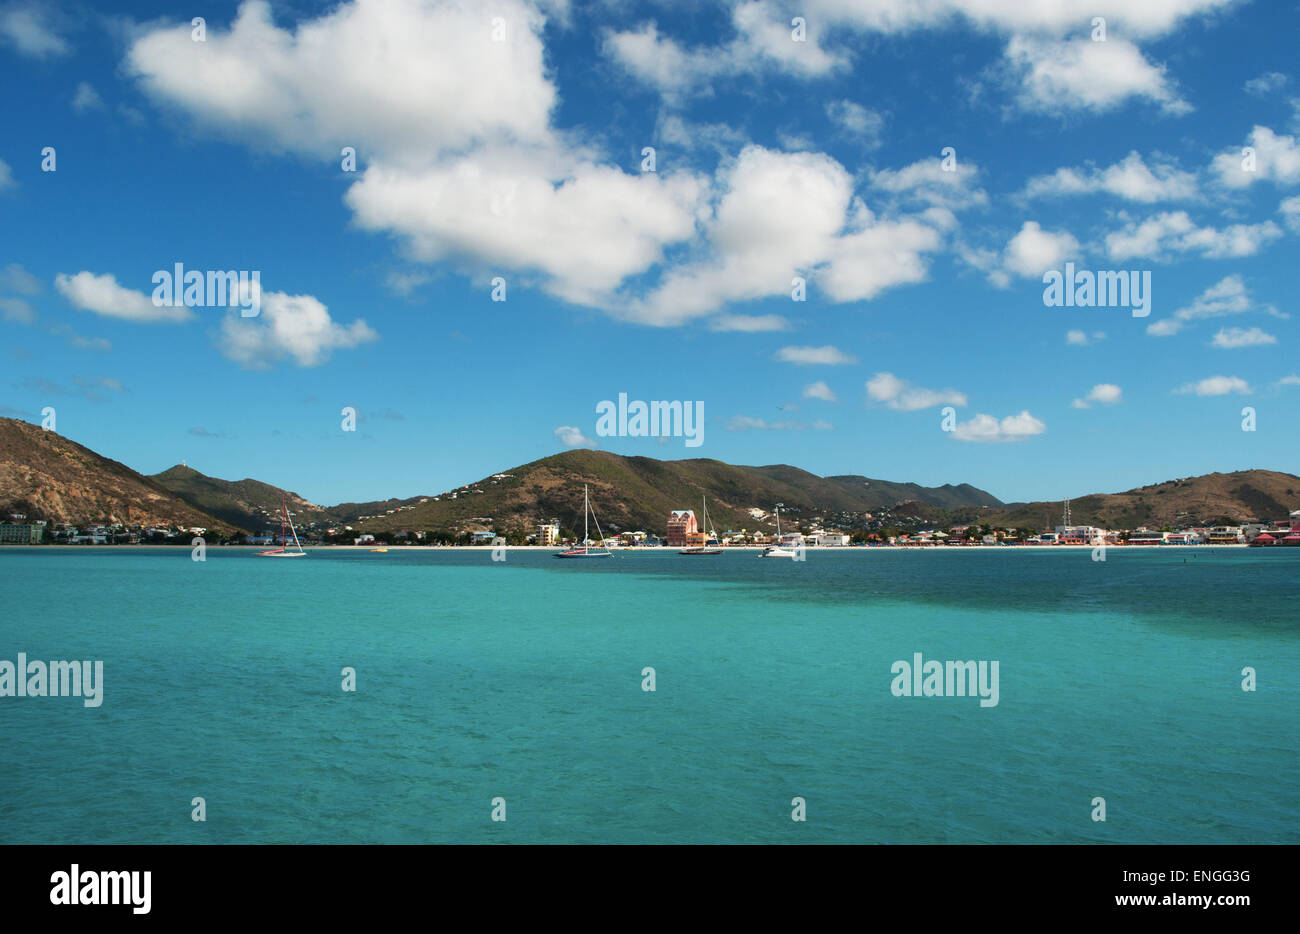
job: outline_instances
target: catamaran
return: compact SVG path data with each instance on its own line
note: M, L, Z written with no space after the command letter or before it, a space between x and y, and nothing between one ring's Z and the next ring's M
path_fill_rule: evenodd
M709 548L708 545L710 535L708 523L707 508L707 497L703 498L703 523L700 527L704 534L705 545L699 546L689 547L678 552L682 555L716 555L721 553L721 548Z
M282 493L282 526L280 540L281 548L258 552L257 556L280 557L301 557L306 555L296 535L287 507L287 503ZM296 547L298 551L290 551L286 549L287 541L285 534L285 525L286 519Z
M783 545L780 529L779 516L779 511L781 504L777 504L776 508L777 540L777 544L768 546L760 553L759 557L772 557L797 558L797 552Z
M610 557L611 552L603 547L604 538L592 508L589 503L588 487L584 483L584 534L581 544L563 552L555 553L556 558L587 558ZM598 533L601 537L602 547L597 549L587 547L588 535L588 514L596 524Z

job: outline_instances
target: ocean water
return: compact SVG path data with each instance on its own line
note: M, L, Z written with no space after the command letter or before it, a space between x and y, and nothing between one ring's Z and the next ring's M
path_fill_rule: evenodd
M809 552L806 561L758 560L751 551L697 559L644 551L597 561L556 561L548 553L512 552L499 564L483 551L313 551L306 560L262 560L243 550L212 548L201 564L185 549L0 549L0 576L9 598L0 622L0 658L103 660L104 704L87 709L79 698L0 697L0 843L1300 843L1300 549L1110 549L1101 563L1084 550L1019 549L919 552L890 549ZM975 697L894 697L891 666L919 651L926 659L999 661L999 704L983 708ZM343 666L356 668L356 692L341 690ZM191 820L193 797L205 798L207 822ZM807 821L791 821L793 797L805 798ZM1242 691L1242 670L1257 670L1258 690ZM1096 796L1106 799L1106 822L1091 820ZM655 668L656 691L642 691L643 668ZM491 820L494 798L505 798L506 821Z

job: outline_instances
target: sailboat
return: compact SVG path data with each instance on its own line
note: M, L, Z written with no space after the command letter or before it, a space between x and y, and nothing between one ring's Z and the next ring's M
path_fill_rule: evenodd
M282 546L278 549L274 549L258 552L257 556L278 557L302 557L306 555L296 535L288 510L284 495L282 493L282 526L280 540ZM285 534L285 527L286 519L296 547L297 551L290 551L286 549L287 541Z
M760 553L759 557L772 557L793 558L797 557L797 552L783 545L780 529L779 516L779 511L781 504L777 504L776 509L777 537L777 541L775 545L769 545Z
M558 558L587 558L610 557L612 553L603 547L603 534L600 529L598 521L595 517L594 510L590 507L589 500L588 487L584 483L584 535L581 543L570 549L554 555ZM598 533L601 537L602 547L597 549L588 548L586 544L588 538L588 514L596 523Z
M703 498L703 523L700 528L704 531L705 544L701 546L690 547L678 552L682 555L716 555L721 553L721 548L708 548L709 530L707 512L707 498Z

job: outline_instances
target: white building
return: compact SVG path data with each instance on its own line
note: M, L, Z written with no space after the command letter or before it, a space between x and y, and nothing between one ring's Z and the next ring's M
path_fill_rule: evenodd
M1096 527L1086 526L1058 526L1055 530L1061 544L1073 544L1094 545L1102 543L1105 530Z
M537 539L537 544L541 546L552 546L557 544L559 539L559 525L555 522L550 523L544 523L539 525L539 533Z
M815 546L830 547L847 547L850 542L850 537L848 533L840 532L829 532L821 531L812 536L808 544Z

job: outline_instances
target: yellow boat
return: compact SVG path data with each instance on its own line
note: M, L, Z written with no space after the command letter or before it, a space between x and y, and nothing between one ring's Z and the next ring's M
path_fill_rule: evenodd
M388 549L386 548L380 548L376 549L371 549L371 553L387 553Z

